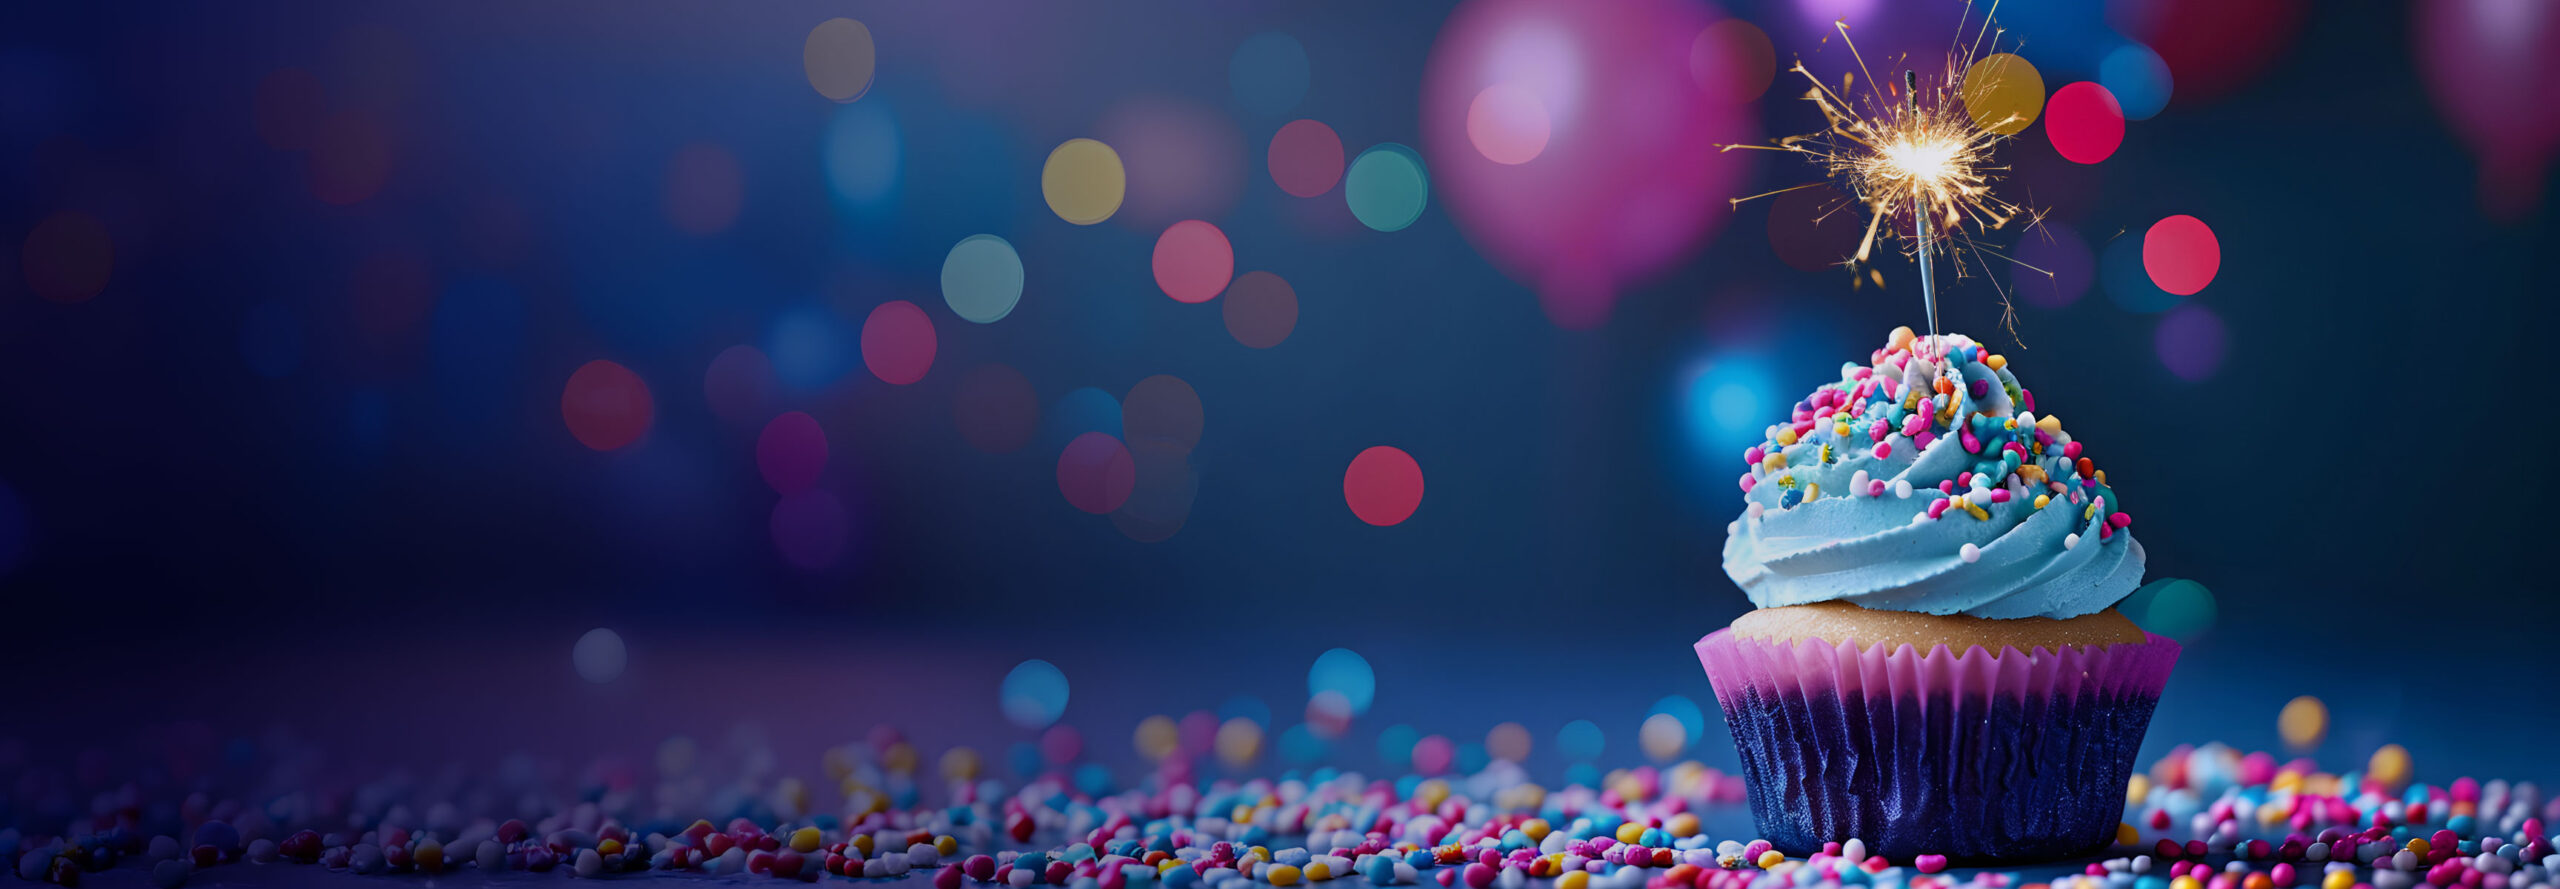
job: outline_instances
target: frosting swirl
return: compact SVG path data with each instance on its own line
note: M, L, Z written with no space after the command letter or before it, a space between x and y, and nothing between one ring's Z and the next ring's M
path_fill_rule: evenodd
M2106 609L2136 590L2146 561L2111 486L2054 417L2035 415L2033 397L2011 373L2004 358L1961 334L1917 338L1901 327L1867 364L1844 363L1840 380L1818 388L1744 455L1751 469L1739 480L1747 503L1722 549L1725 570L1759 608L1839 600L1869 608L1992 618L2073 617Z

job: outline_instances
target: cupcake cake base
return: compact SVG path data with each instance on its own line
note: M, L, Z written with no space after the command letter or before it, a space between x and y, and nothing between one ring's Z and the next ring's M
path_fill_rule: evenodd
M2098 850L2115 837L2133 760L2179 648L2110 611L2067 620L2003 621L1868 611L1841 603L1758 610L1695 645L1740 752L1754 817L1761 835L1788 854L1811 854L1826 842L1860 838L1871 852L1899 860L1928 852L1971 864L2063 858Z

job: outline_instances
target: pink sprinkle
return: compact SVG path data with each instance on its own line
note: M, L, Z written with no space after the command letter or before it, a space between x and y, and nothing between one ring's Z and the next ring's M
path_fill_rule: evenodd
M1938 486L1939 490L1943 493L1952 495L1955 489L1956 483L1950 480L1942 480Z
M1968 453L1979 453L1982 448L1979 440L1968 430L1960 429L1958 433L1961 444Z
M2035 410L2035 403L2031 391L2021 388L2021 397L2025 410L2032 412Z
M1944 871L1948 865L1948 860L1944 855L1932 854L1922 854L1915 857L1914 862L1915 867L1923 873L1933 874Z
M1924 451L1939 437L1933 432L1924 430L1916 435L1912 436L1917 447Z
M1759 465L1766 456L1763 447L1755 445L1747 449L1744 454L1747 465Z
M1907 417L1903 424L1902 429L1903 435L1915 437L1929 429L1929 417L1924 414L1916 413Z
M2064 454L2066 458L2075 459L2079 457L2082 451L2082 447L2081 443L2075 440L2064 445Z
M2010 501L2010 494L2008 490L2004 488L2002 489L1992 489L1990 496L1991 501L1995 503L2004 503Z
M1926 513L1931 519L1939 519L1950 505L1950 500L1943 498L1933 500Z
M2113 527L2106 525L2099 526L2099 537L2102 542L2110 538L2113 533Z
M1875 447L1874 452L1877 459L1886 459L1890 457L1893 452L1893 448L1890 442L1881 442Z
M1869 487L1869 497L1882 497L1887 489L1886 481L1880 480L1870 480Z
M1801 436L1805 433L1813 428L1815 421L1810 419L1804 419L1792 424L1792 428Z
M1757 479L1752 475L1748 473L1743 473L1739 480L1739 485L1742 492L1746 493L1750 492L1757 483Z
M1852 379L1859 380L1864 380L1868 379L1872 376L1873 372L1872 368L1866 367L1862 367L1854 370L1852 374Z
M1954 485L1970 487L1973 473L1969 471L1960 472L1954 481Z
M2109 518L2109 523L2113 528L2120 529L2129 526L2131 519L2128 513L2120 512L2111 514Z
M1891 432L1890 424L1881 417L1870 423L1869 432L1871 439L1880 442Z

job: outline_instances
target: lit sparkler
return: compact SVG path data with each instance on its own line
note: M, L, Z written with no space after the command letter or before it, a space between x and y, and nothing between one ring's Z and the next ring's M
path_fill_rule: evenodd
M1789 69L1810 83L1804 98L1822 110L1828 126L1817 132L1780 138L1768 145L1723 145L1722 150L1746 148L1806 154L1868 210L1868 227L1848 267L1867 269L1869 279L1881 287L1884 279L1871 265L1880 236L1903 241L1900 252L1918 262L1931 335L1937 332L1932 250L1941 249L1954 259L1958 277L1965 277L1967 253L1988 272L1980 256L1999 256L1978 243L1974 236L2023 219L2031 227L2042 217L1994 194L1992 185L2007 168L1991 164L1991 151L2021 119L2015 114L1983 121L1967 110L1961 97L1988 93L1990 84L1966 85L1986 40L1997 45L2000 35L1987 15L1969 46L1960 36L1933 88L1923 90L1919 71L1906 68L1898 97L1891 83L1874 77L1851 39L1845 19L1834 24L1858 65L1858 72L1844 73L1838 91L1821 81L1799 60ZM1733 200L1733 204L1822 184L1817 182ZM1846 98L1862 73L1868 89L1854 102Z

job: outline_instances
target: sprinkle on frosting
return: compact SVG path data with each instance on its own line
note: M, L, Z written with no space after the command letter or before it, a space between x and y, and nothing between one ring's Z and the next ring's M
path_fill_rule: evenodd
M1873 608L1998 618L2078 616L2109 607L2138 587L2145 559L2106 475L2053 415L2036 413L2034 395L2020 384L2005 357L1960 334L1917 338L1908 327L1896 329L1866 365L1844 363L1839 380L1817 388L1743 455L1748 470L1739 480L1747 506L1724 546L1725 569L1760 608L1838 600Z

